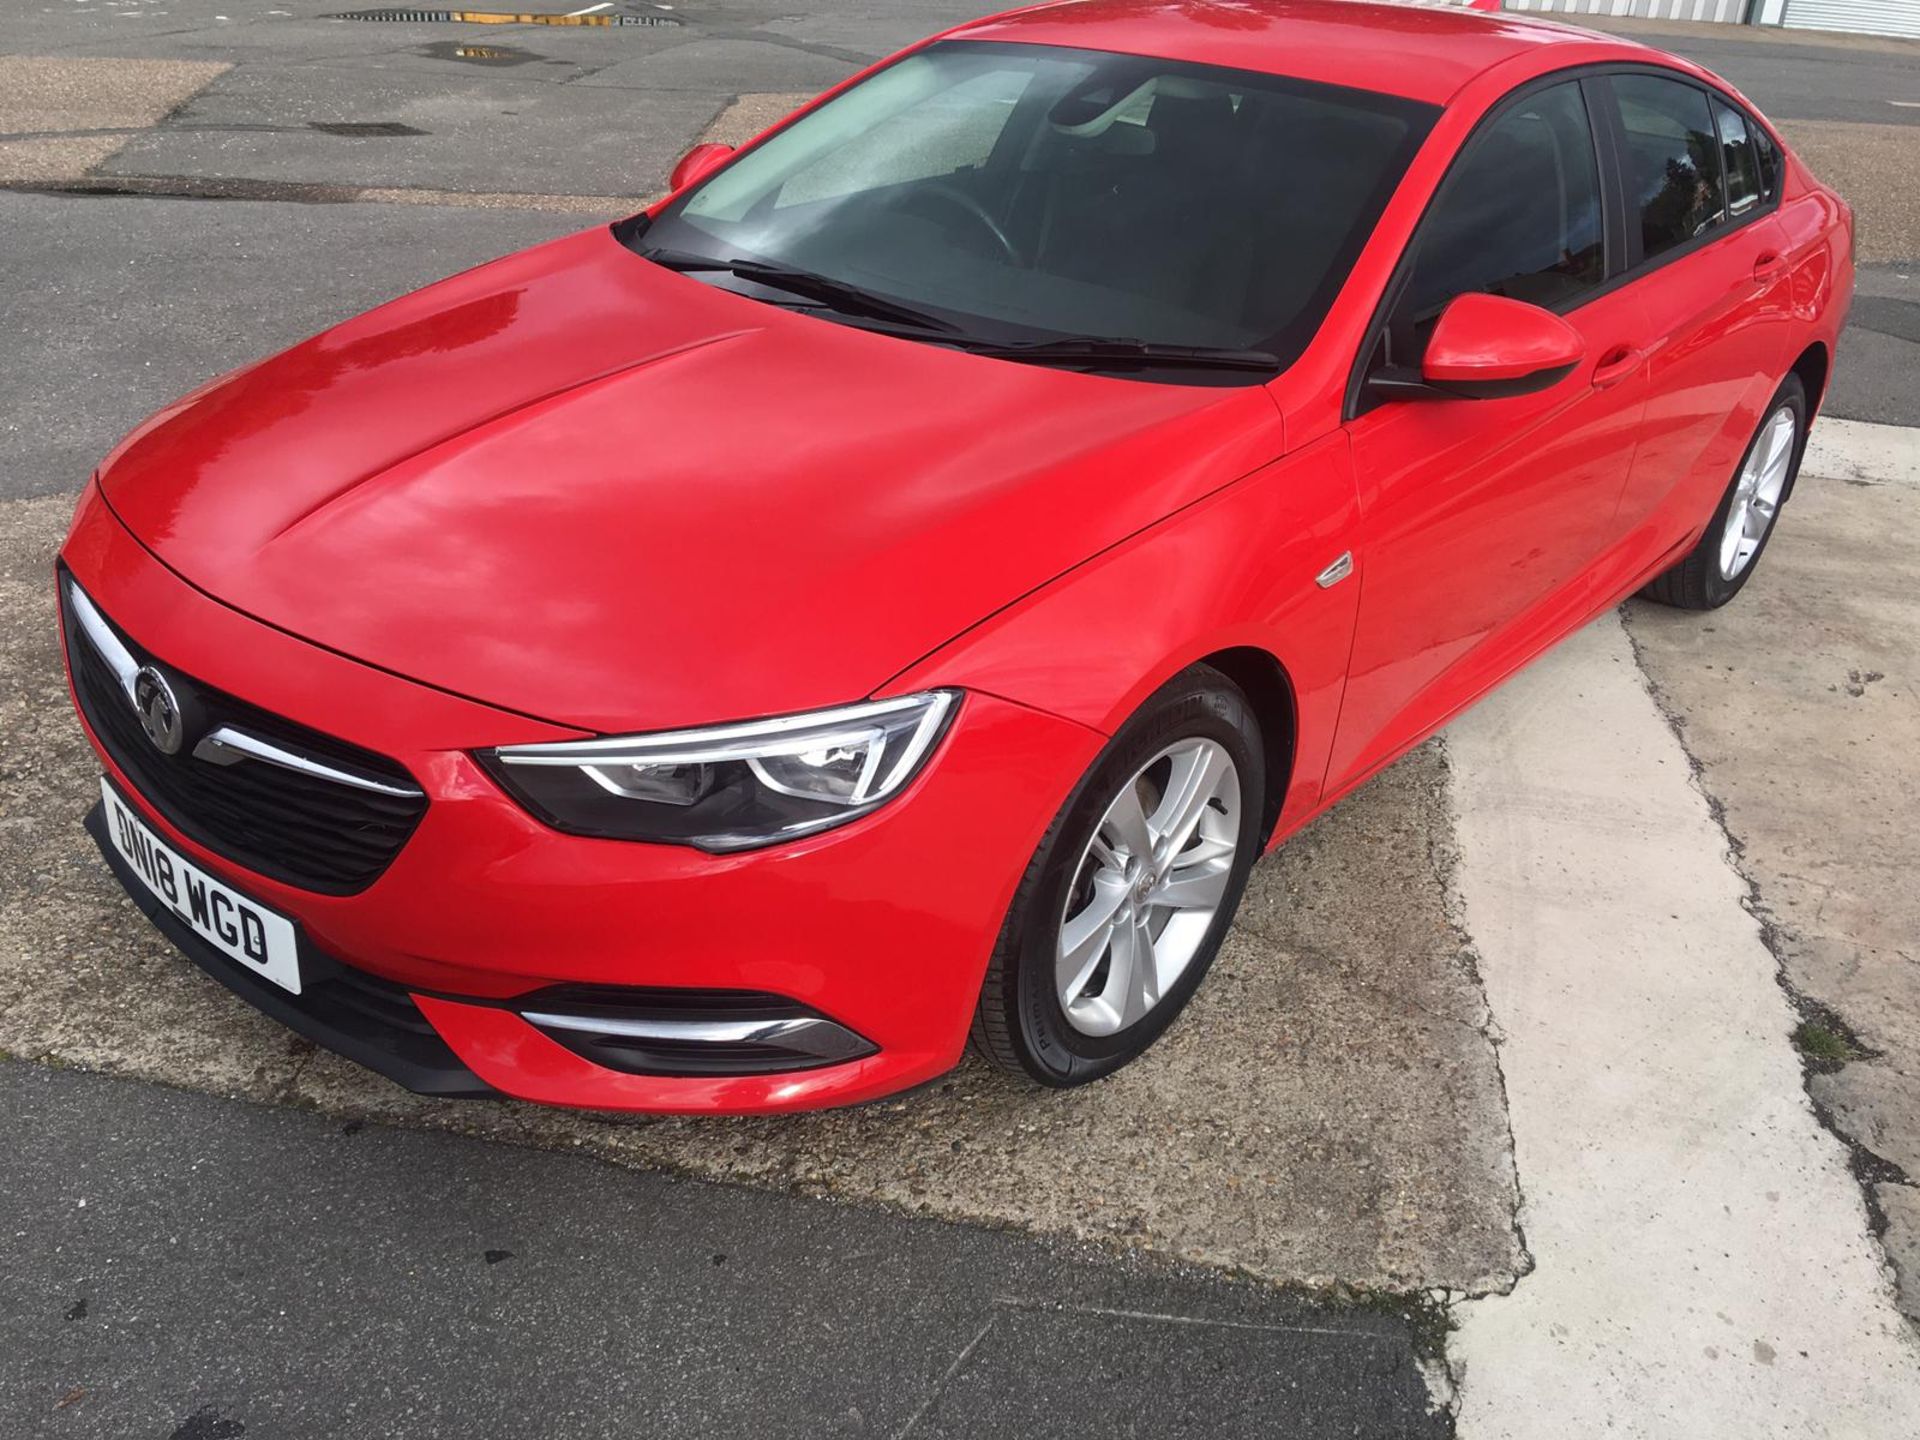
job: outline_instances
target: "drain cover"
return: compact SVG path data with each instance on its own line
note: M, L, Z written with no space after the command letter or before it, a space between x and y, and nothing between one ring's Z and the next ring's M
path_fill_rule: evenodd
M354 21L400 23L457 23L511 25L536 25L575 28L602 28L626 26L647 27L678 26L679 18L661 15L551 14L455 10L371 9L325 15L320 18Z

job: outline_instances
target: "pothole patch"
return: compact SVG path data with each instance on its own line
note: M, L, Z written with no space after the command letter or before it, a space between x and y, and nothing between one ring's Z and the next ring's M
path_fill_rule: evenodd
M308 121L307 128L320 133L347 138L393 138L422 136L429 132L398 122L389 121L367 122L330 122Z
M478 44L455 41L440 41L421 46L417 52L427 57L490 67L507 68L542 60L541 56L515 47Z

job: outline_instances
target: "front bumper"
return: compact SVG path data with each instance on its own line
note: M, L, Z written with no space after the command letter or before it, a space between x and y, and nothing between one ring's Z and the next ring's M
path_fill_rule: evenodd
M107 865L139 909L190 960L256 1008L300 1034L416 1092L446 1098L476 1098L498 1094L470 1070L424 1018L404 988L358 972L319 952L302 937L300 961L305 987L297 997L240 966L193 931L146 887L109 839L104 809L97 802L83 821Z
M146 648L182 670L298 723L399 761L429 794L427 813L389 868L360 893L322 896L254 873L193 842L157 814L89 732L104 766L159 833L209 871L294 919L319 970L390 998L378 1035L355 1016L282 998L154 917L183 950L253 1003L318 1041L427 1094L503 1094L555 1105L666 1112L738 1112L800 1109L868 1100L931 1079L958 1062L987 959L1021 873L1057 809L1102 742L1085 727L984 694L969 695L935 759L905 794L872 816L818 837L744 855L714 856L684 848L567 836L541 825L498 789L467 752L485 746L571 738L579 733L449 695L320 649L220 605L162 567L89 492L62 558L96 605ZM773 1074L640 1075L600 1064L521 1018L517 1005L557 986L747 991L784 997L855 1032L874 1048L861 1058Z

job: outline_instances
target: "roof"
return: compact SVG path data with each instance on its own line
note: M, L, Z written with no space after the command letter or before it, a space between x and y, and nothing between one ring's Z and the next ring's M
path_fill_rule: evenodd
M1260 71L1393 94L1442 105L1475 76L1512 57L1550 46L1580 45L1646 53L1631 42L1521 16L1473 11L1441 4L1365 3L1361 0L1066 0L980 20L948 34L956 39L1017 41L1137 54Z

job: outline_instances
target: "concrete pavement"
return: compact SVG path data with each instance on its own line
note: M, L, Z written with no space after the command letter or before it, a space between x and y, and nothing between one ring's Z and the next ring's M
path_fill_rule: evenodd
M1920 752L1920 572L1911 540L1920 526L1920 431L1825 420L1817 423L1805 473L1765 558L1766 568L1735 603L1706 620L1636 603L1627 615L1640 660L1718 807L1751 890L1747 901L1801 1010L1799 1038L1815 1104L1856 1150L1851 1160L1901 1269L1907 1312L1920 1319L1920 1221L1912 1185L1920 1176L1920 901L1908 879L1920 864L1920 781L1911 758Z
M1457 821L1459 909L1501 1030L1500 1051L1524 1201L1519 1216L1536 1268L1511 1294L1462 1304L1448 1354L1460 1381L1459 1432L1473 1440L1576 1434L1905 1437L1920 1414L1920 1343L1902 1318L1843 1146L1817 1122L1789 1038L1796 1020L1708 796L1695 786L1689 757L1650 693L1619 619L1610 615L1555 650L1447 730Z

